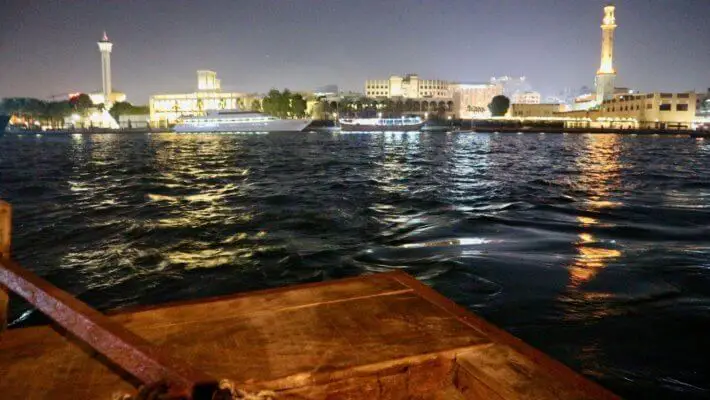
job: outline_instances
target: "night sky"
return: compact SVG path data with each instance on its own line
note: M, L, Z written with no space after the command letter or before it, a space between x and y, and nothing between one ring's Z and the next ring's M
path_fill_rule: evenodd
M51 95L101 90L100 55L96 44L105 29L114 45L112 60L114 90L124 91L132 103L146 103L150 94L195 91L197 69L215 69L226 91L264 92L273 87L307 90L335 82L341 89L362 91L366 78L385 78L393 74L417 73L423 78L478 82L502 75L526 75L533 88L549 96L567 88L591 87L599 60L603 0L428 0L424 1L350 0L254 0L246 1L224 0L183 1L177 0L50 1L6 0L0 4L0 97L25 96L47 98ZM647 91L705 91L710 85L710 0L619 0L617 6L615 64L618 74L617 85Z

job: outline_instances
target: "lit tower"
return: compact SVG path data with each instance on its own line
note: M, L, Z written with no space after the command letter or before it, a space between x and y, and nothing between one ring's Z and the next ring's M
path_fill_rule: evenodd
M112 49L112 43L108 39L106 32L104 32L101 40L98 44L101 53L102 63L102 79L104 102L107 109L110 106L112 89L111 84L111 69L110 56Z
M614 30L617 26L615 22L615 6L611 5L604 6L604 14L603 23L601 26L602 31L601 54L601 62L599 70L597 71L595 83L596 87L596 99L599 104L613 96L615 84L616 72L613 67Z

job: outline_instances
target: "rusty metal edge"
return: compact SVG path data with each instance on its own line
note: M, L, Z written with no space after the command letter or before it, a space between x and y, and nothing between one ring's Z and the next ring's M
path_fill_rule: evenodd
M161 382L165 382L170 386L171 396L196 399L210 398L217 387L217 381L201 371L194 369L183 361L163 353L152 344L69 294L23 268L12 260L0 259L0 283L29 302L59 325L127 372L146 384Z

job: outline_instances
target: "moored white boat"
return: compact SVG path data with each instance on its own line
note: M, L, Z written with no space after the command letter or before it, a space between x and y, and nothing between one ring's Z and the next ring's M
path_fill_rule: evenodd
M421 129L425 122L418 116L412 116L404 117L405 116L397 118L346 118L340 120L341 131L352 131L365 132L376 131L380 132L391 131L417 131Z
M283 119L275 117L262 113L249 111L229 110L209 111L206 116L190 117L184 117L172 130L181 133L204 132L299 132L304 130L311 122L311 120L303 119Z

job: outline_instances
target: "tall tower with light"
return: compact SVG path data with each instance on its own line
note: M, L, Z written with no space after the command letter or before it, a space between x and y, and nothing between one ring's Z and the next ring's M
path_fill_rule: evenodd
M107 109L110 108L112 88L111 83L111 63L110 58L113 44L108 39L106 32L104 32L101 40L98 44L101 53L102 67L102 80L104 103Z
M597 71L595 83L596 87L596 100L600 105L604 100L609 99L613 96L615 84L616 72L613 66L614 32L617 26L615 22L615 6L611 5L604 6L604 13L603 22L601 26L602 31L601 54L601 61L599 70Z

